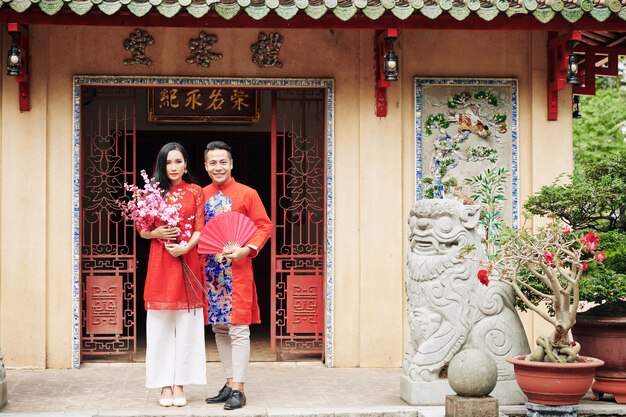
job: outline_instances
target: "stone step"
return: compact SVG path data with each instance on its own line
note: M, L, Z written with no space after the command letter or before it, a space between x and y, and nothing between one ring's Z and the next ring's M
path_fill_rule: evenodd
M578 417L611 417L626 416L626 405L621 405L610 402L595 402L587 400L583 400L578 406L578 411L577 413ZM506 406L500 407L500 411L509 417L527 417L527 408L523 405L517 405L515 406ZM564 417L567 415L563 414Z
M445 417L445 407L441 406L419 407L408 406L406 407L363 407L327 408L278 408L266 409L259 407L245 407L239 410L226 411L219 409L209 409L201 407L167 408L160 409L115 411L91 410L68 412L14 413L4 413L0 410L2 417ZM592 403L594 404L579 404L578 417L626 417L626 407L613 404ZM525 405L507 406L500 407L500 417L527 417L527 411ZM111 408L115 407L112 400Z

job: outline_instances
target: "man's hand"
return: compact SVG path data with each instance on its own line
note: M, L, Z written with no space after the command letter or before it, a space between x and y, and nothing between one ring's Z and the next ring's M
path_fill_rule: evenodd
M228 249L223 252L224 256L234 262L246 257L250 254L250 248L246 246L243 246L245 247Z

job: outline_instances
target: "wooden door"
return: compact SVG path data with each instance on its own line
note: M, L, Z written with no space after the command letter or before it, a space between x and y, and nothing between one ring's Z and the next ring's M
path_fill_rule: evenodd
M273 95L272 122L272 219L276 232L271 241L272 253L272 298L271 347L280 361L285 355L304 354L323 354L324 344L324 274L326 169L325 128L325 91L311 89L291 90L277 90Z
M81 93L81 134L80 269L82 314L81 321L81 357L96 355L131 354L136 351L136 314L135 273L136 257L135 252L136 234L132 223L124 221L116 201L125 194L124 183L135 183L135 90L119 88L92 88L83 87Z

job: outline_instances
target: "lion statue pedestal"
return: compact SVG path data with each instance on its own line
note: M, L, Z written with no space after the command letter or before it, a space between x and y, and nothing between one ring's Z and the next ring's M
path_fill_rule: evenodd
M478 258L485 256L478 230L480 206L463 205L457 201L444 199L430 200L419 200L410 212L409 225L409 246L406 277L407 310L410 336L403 366L404 372L401 383L401 397L411 405L443 405L446 395L455 395L446 380L447 367L454 356L463 349L476 348L481 349L492 356L497 365L498 381L492 395L503 405L524 403L526 399L517 386L511 365L506 362L505 358L530 352L523 326L516 312L513 292L507 284L492 281L488 286L482 285L477 278L478 261L457 257L459 252L466 244L475 244Z
M0 409L7 403L7 390L6 371L4 365L3 358L3 354L0 349Z

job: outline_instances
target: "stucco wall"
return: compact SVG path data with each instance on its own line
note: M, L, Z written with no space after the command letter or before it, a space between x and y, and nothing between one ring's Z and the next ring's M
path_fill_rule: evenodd
M213 62L208 70L186 63L188 39L197 37L198 29L150 28L156 43L148 48L153 66L124 66L121 61L130 55L121 45L133 28L98 28L31 25L31 112L20 113L17 106L17 84L3 75L0 128L1 205L0 336L6 364L12 367L71 367L72 277L72 76L76 74L331 78L335 79L335 279L334 354L336 366L401 366L406 336L403 289L406 242L406 217L413 202L414 178L413 76L513 77L519 80L520 183L522 202L529 193L571 166L571 112L566 93L561 93L559 122L546 122L545 35L540 33L436 31L402 31L397 46L401 64L401 78L388 89L388 117L375 118L373 55L374 31L365 30L279 30L286 40L280 53L283 69L260 69L250 61L249 46L257 40L258 30L210 30L220 37L215 49L225 54L222 60ZM534 318L526 318L527 327L533 329Z

